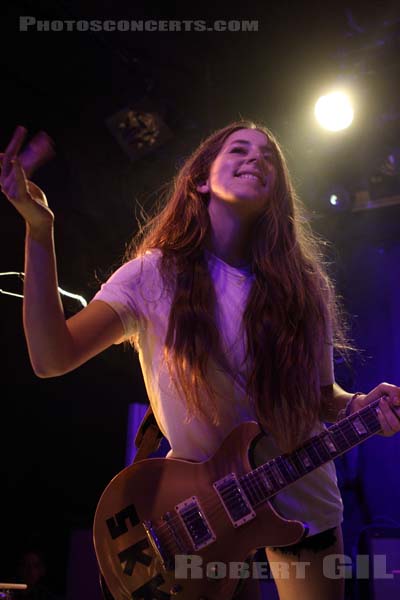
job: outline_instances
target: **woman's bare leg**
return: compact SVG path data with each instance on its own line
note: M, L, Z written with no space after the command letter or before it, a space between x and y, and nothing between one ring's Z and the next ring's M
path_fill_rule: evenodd
M301 599L312 600L344 600L345 577L334 578L333 561L325 562L325 570L323 561L325 557L336 554L343 555L343 541L341 527L337 527L335 531L337 541L328 548L317 552L307 549L302 549L300 555L287 554L266 547L266 553L278 591L280 600L297 600Z

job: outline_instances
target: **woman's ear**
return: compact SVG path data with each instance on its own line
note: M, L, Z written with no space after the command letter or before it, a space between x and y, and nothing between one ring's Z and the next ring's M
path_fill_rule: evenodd
M208 180L207 181L200 184L196 186L197 191L203 194L208 193L210 190Z

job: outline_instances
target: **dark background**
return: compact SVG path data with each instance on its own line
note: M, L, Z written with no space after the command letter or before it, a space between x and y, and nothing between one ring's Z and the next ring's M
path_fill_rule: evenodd
M56 241L60 287L90 299L121 259L125 246L136 230L136 219L141 205L150 210L164 186L199 142L215 129L241 117L262 121L279 136L297 189L310 210L315 228L332 243L329 255L333 263L331 268L351 320L353 339L364 352L355 358L352 370L337 362L337 378L348 390L368 390L384 380L400 383L399 305L400 205L353 212L350 204L343 210L332 210L324 196L331 186L343 184L353 197L357 190L366 189L377 198L396 188L399 171L377 191L371 182L388 149L400 146L399 60L400 12L396 3L341 2L230 4L228 9L204 5L194 10L185 4L168 9L125 2L61 2L13 2L2 21L0 143L4 149L17 124L27 126L30 135L45 129L56 143L57 158L36 173L34 180L43 187L56 217ZM124 467L128 403L147 401L136 355L122 346L113 347L72 373L56 379L40 380L32 373L23 336L20 298L1 295L2 342L0 431L2 475L1 547L3 554L0 579L12 578L17 555L32 542L48 551L56 587L63 589L70 531L90 527L98 498L110 479ZM376 438L338 463L347 514L346 542L350 550L363 526L380 521L395 524L400 491L392 476L399 456L399 439ZM19 15L34 15L38 19L148 19L259 20L258 32L180 32L112 33L19 31ZM138 105L158 112L172 134L169 140L140 159L132 161L106 127L107 119L125 107ZM335 135L316 128L312 107L318 95L336 83L349 85L356 100L356 119L351 129ZM23 271L24 223L3 196L0 205L1 248L0 271ZM22 284L17 277L1 277L0 289L22 293ZM67 316L80 309L75 300L64 300ZM384 500L385 490L390 490L392 498Z

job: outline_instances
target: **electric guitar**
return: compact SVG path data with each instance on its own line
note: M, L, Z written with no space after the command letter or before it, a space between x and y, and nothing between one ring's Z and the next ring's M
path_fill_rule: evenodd
M339 456L381 430L376 411L379 399L314 436L293 452L281 455L254 469L250 466L249 452L262 434L256 422L245 422L234 429L226 438L214 456L205 462L195 463L179 459L156 458L139 461L121 471L109 484L99 500L94 521L94 544L100 570L113 600L230 600L240 580L230 572L230 566L243 562L260 547L296 544L307 533L303 522L283 519L268 501L283 489L323 464Z

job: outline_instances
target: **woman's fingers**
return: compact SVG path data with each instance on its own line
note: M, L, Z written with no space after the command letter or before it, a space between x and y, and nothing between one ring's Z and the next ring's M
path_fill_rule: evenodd
M400 389L398 386L384 382L382 382L375 388L367 394L365 405L385 395L390 398L392 404L399 405L400 407Z
M2 166L1 181L8 176L11 170L11 160L17 155L21 148L27 134L27 130L22 126L18 126L14 132L13 136L5 151L2 162Z
M378 418L380 422L384 435L389 436L400 431L400 416L398 413L398 404L394 405L390 398L386 396L383 396L379 404L378 411Z
M0 163L1 167L0 182L1 189L20 214L31 227L37 229L48 226L54 222L54 213L49 209L46 197L42 190L32 182L27 177L41 165L54 156L54 145L52 139L44 132L39 132L20 154L20 150L26 135L26 128L18 127L14 133L13 137L4 154L0 154Z
M42 165L55 157L54 143L48 134L42 131L33 137L33 138L22 152L19 157L21 165L27 176L28 177Z
M17 126L11 139L5 151L5 155L12 156L16 155L19 151L25 139L27 132L26 128L22 126Z
M19 155L20 164L27 178L28 178L41 166L55 157L55 146L54 142L46 132L42 131L36 134L26 146L22 152L20 151L25 139L27 131L23 126L17 127L11 140L5 152L0 154L0 164L1 168L0 183L2 186L11 172L11 161Z
M400 431L400 387L384 382L382 382L375 388L362 398L359 395L355 400L361 408L378 399L380 400L377 410L378 419L381 425L383 435L389 436Z
M21 174L21 167L18 160L14 158L10 162L10 173L3 180L1 185L3 193L7 196L8 199L14 202L20 200L26 196L27 190L25 177L22 171Z
M36 134L21 153L20 151L25 139L27 131L23 126L18 126L15 131L11 140L5 152L0 154L0 185L1 189L4 193L15 205L26 200L35 200L47 207L47 202L45 196L42 191L29 181L28 177L42 165L52 159L55 155L54 142L46 132L42 131Z
M15 184L17 196L19 198L23 198L21 197L28 195L27 181L19 159L14 159L12 162L15 174Z

